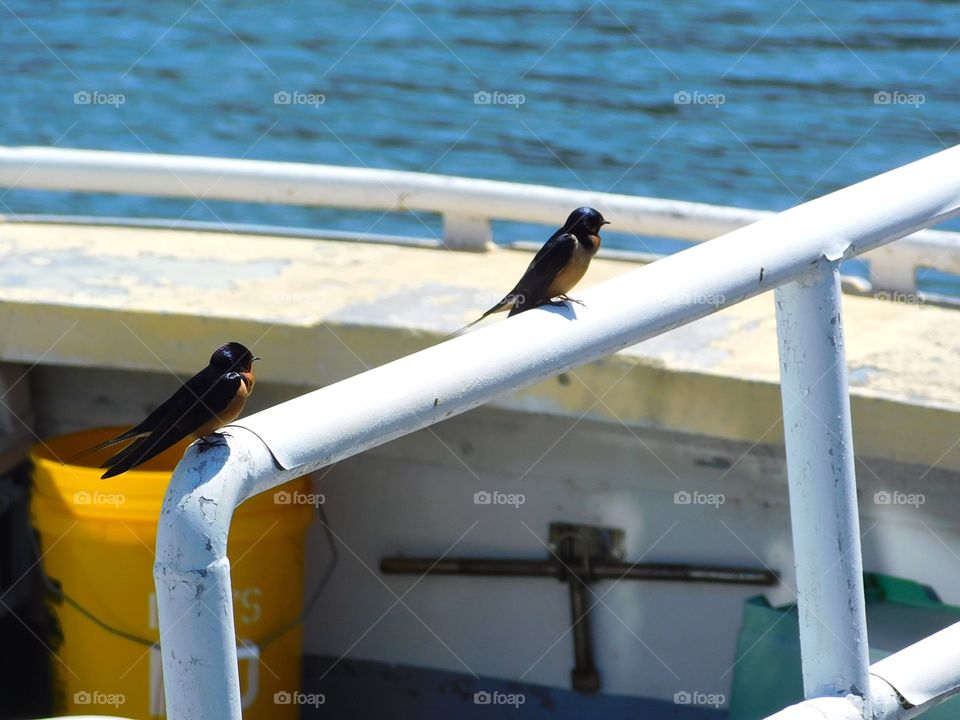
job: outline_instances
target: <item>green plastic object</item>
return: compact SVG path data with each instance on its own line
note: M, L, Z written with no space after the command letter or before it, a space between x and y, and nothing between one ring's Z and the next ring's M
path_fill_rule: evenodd
M797 609L795 604L773 608L763 596L755 596L745 601L743 621L737 640L736 659L728 720L760 720L803 700L803 692ZM864 575L867 622L871 664L960 620L960 607L943 604L932 588L909 580L868 572ZM924 714L924 720L957 720L960 716L960 696Z

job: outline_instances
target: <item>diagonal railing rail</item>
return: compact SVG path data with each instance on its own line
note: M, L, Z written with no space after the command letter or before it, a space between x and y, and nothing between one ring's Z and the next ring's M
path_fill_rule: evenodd
M493 400L499 396L673 329L750 297L776 289L787 453L806 702L777 714L778 720L809 718L907 718L953 694L960 685L960 623L868 668L855 485L837 264L960 213L960 145L771 217L581 292L585 307L549 308L533 311L435 346L261 412L229 427L215 447L191 446L172 477L159 522L155 571L168 716L177 720L239 718L241 710L230 581L226 547L232 512L245 499L289 480Z

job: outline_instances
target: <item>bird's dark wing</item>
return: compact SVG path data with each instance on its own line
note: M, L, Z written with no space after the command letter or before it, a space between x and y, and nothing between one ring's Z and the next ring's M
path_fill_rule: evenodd
M217 376L217 370L208 366L192 377L173 394L153 411L138 425L113 438L100 443L71 457L71 460L81 457L129 440L146 436L155 430L158 426L169 414L172 407L182 406L186 397L202 394L202 388L209 388Z
M561 229L555 232L541 247L536 254L528 267L528 270L540 260L541 260L543 256L549 253L551 249L561 237L572 235L570 233L566 233Z
M142 454L144 445L149 439L150 435L141 436L113 455L100 466L103 468L114 467L118 466L128 458ZM101 478L111 477L105 474Z
M68 461L73 461L117 444L136 438L141 438L149 432L137 430L141 426L137 426L137 428L133 428L111 439L102 442L94 446L79 452L71 456Z
M153 430L107 460L101 467L110 468L102 475L104 479L118 475L147 461L175 444L192 433L225 409L235 397L242 381L240 373L232 372L210 379L210 373L205 375L203 371L192 378L157 410L164 409L163 415L157 419Z
M571 260L578 241L574 235L568 233L554 235L540 250L531 262L523 276L511 293L515 299L515 303L509 315L511 316L538 306L550 299L547 295L547 291L555 278Z
M577 241L574 235L558 231L542 246L528 266L523 276L511 292L506 295L502 300L485 312L476 320L444 338L445 340L458 335L480 322L488 316L495 313L510 310L509 316L540 305L549 298L544 297L553 279L569 261L572 255Z

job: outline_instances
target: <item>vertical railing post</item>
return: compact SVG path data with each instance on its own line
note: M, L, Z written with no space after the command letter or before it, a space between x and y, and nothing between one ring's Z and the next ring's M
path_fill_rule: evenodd
M443 216L443 245L449 249L462 250L484 251L490 249L493 243L492 232L489 218L480 215L474 216L445 212Z
M802 278L785 285L775 291L781 371L781 385L792 530L795 560L805 698L855 695L863 698L865 715L869 707L868 641L867 636L851 422L842 323L839 265L823 262Z

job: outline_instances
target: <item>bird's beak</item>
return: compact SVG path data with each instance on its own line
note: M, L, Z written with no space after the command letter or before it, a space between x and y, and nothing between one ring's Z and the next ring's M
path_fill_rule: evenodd
M253 361L261 360L261 358L259 357L253 357Z
M611 224L610 221L604 221L600 224L602 225Z

